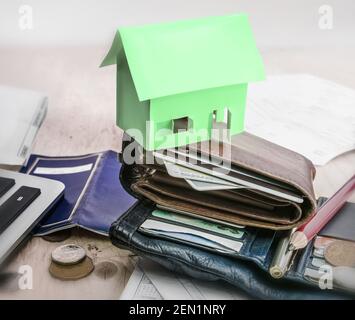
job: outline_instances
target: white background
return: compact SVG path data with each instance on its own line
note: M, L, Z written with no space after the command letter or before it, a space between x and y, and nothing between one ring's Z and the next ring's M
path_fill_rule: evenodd
M259 48L271 47L316 46L333 46L340 47L355 46L355 0L295 0L291 1L279 0L60 0L0 0L0 45L108 45L112 39L116 28L122 25L140 24L213 15L220 15L237 12L247 12L250 18ZM318 25L320 15L318 11L321 5L325 5L331 5L334 11L334 28L330 30L321 30ZM24 4L31 5L33 9L33 30L22 30L18 27L19 13L19 7Z

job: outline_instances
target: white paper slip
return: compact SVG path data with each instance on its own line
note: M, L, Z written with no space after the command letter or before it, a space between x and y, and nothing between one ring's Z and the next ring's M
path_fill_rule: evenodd
M185 241L194 240L191 237L185 236L180 237L178 234L185 235L190 235L200 237L202 241L199 241L199 244L208 246L212 247L216 249L223 250L227 249L235 252L239 252L242 247L243 243L242 242L229 239L208 233L209 232L199 231L194 229L176 225L167 223L160 221L151 219L147 219L140 227L140 230L145 231L152 231L155 233L160 233L163 235L168 235L169 232L171 237L181 238L181 240L187 240ZM213 243L208 243L202 239L208 240Z
M216 177L212 175L205 174L201 172L182 166L179 165L168 161L164 161L167 171L169 175L177 178L181 178L191 180L195 180L210 183L225 185L236 186L236 184L231 183L227 181Z
M245 127L246 131L299 153L311 160L316 165L323 165L335 157L355 148L355 91L332 82L308 74L295 74L293 75L284 75L270 76L265 81L249 85L248 93L248 103L246 111Z
M283 199L293 201L297 203L303 203L303 197L287 191L280 191L276 190L271 187L267 187L262 185L233 176L232 173L228 175L211 169L203 166L194 164L171 157L158 152L154 152L153 155L158 159L175 164L197 171L219 178L225 180L230 183L232 183L243 186L249 188L261 191L265 193L274 195Z
M30 155L33 143L39 129L46 115L48 102L46 97L43 94L27 90L18 89L4 86L0 86L0 164L13 165L24 165Z
M164 161L167 171L169 175L177 178L181 178L185 179L188 184L194 189L198 191L228 190L233 189L242 189L247 187L238 185L216 177L211 175L205 174L167 161Z
M83 165L71 167L55 167L57 168L49 167L37 167L33 173L35 174L52 175L56 175L71 174L84 172L89 171L91 170L93 165L91 164L85 164L87 165Z
M215 183L205 182L203 181L186 179L184 180L194 189L198 191L204 191L223 190L240 189L244 189L246 188L242 186L230 185L226 185Z
M295 191L296 190L289 185L268 177L262 175L255 172L251 172L247 170L240 168L231 167L230 163L227 168L223 164L216 162L212 161L204 155L198 155L191 153L185 153L180 150L173 149L175 150L169 150L169 153L174 153L179 156L187 159L186 163L198 164L196 163L201 163L206 165L210 165L210 167L221 169L221 172L225 171L226 172L232 172L238 174L242 176L248 177L253 179L259 181L291 191Z

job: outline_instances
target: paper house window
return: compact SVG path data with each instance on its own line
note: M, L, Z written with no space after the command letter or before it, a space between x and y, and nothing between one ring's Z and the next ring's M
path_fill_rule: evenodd
M187 131L191 129L192 129L192 125L193 121L188 117L181 117L183 118L174 119L172 120L173 130L174 133L178 133L182 131Z

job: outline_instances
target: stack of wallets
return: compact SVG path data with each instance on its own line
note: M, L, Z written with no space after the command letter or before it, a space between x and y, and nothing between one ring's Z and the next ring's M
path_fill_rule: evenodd
M293 253L287 250L287 242L292 230L305 223L315 212L324 199L316 199L313 189L313 180L315 176L315 168L309 160L294 152L247 133L231 136L230 141L222 143L211 141L187 145L183 148L146 152L133 140L125 136L121 158L120 180L126 191L137 198L137 202L110 226L110 236L113 243L159 263L173 271L206 280L224 280L242 289L254 298L269 299L341 299L355 297L352 287L339 285L343 278L333 281L334 249L332 258L327 258L326 244L317 238L304 249ZM322 234L322 238L339 238L343 241L355 240L345 235L343 228L338 226L326 234ZM343 220L355 221L348 213ZM343 246L343 251L352 251L347 247ZM336 220L343 216L338 214Z

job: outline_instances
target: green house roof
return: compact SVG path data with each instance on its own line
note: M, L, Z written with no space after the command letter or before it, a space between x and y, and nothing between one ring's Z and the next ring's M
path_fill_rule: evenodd
M143 26L123 27L118 30L111 48L101 66L119 63L122 57L126 56L138 96L140 101L181 93L260 80L264 78L263 64L255 44L247 16L242 14L228 16L214 17L168 23L147 25Z

